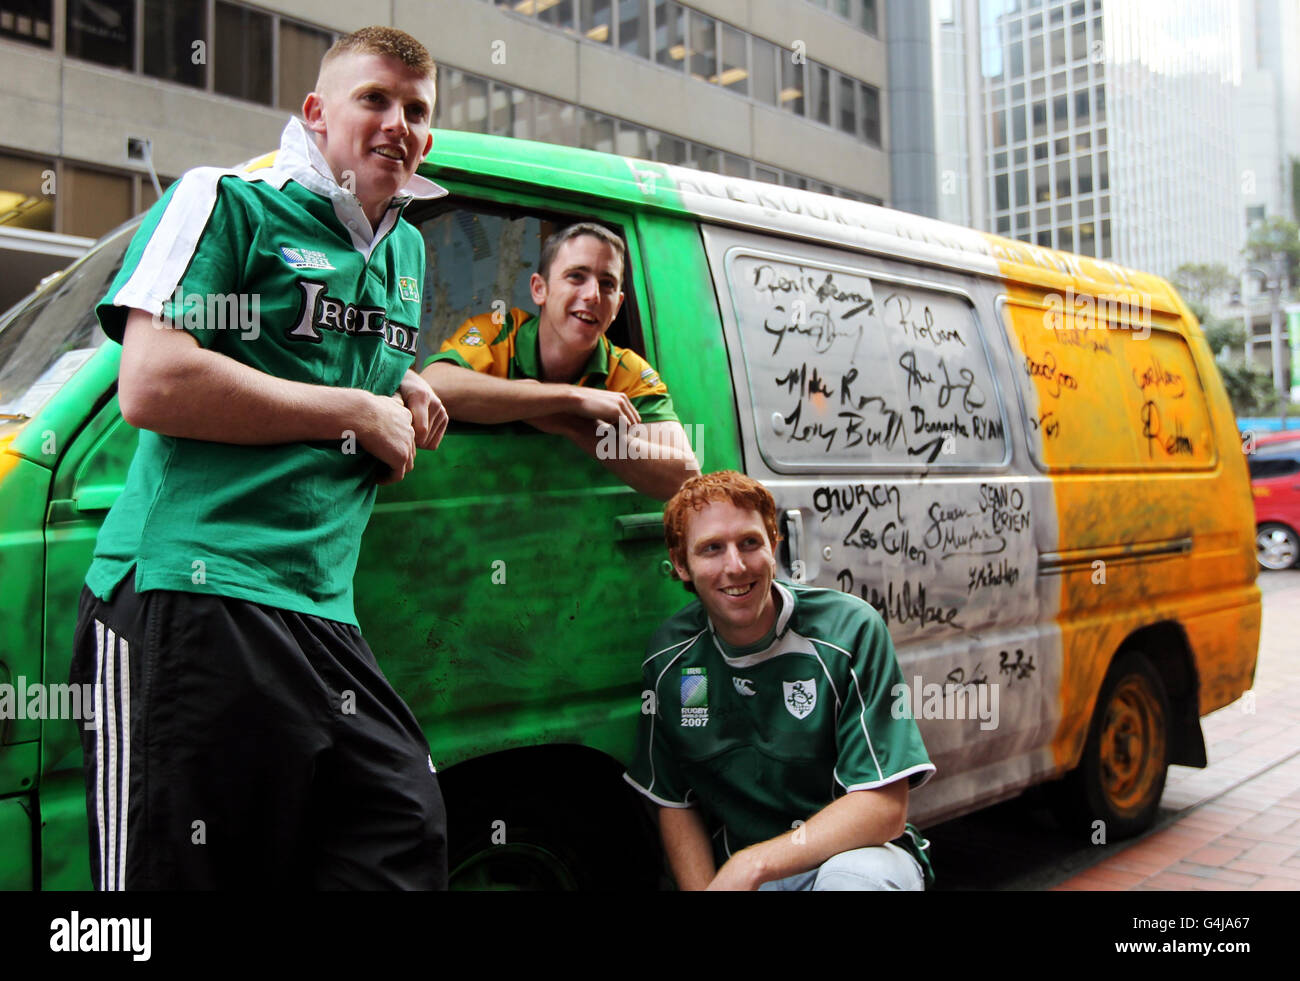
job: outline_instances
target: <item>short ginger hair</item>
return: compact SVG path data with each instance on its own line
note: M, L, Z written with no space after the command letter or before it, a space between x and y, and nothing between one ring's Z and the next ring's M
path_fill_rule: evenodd
M410 34L394 28L376 25L362 28L338 38L323 56L321 63L322 72L329 63L346 54L354 53L386 56L400 61L404 66L430 79L436 79L436 64L426 48Z
M698 475L686 481L667 503L664 512L664 529L665 541L670 557L675 565L687 568L687 527L691 514L716 501L726 501L739 509L755 511L760 515L770 543L774 551L781 538L777 530L776 505L771 493L757 480L732 470ZM688 591L695 592L693 584L688 580L683 584Z

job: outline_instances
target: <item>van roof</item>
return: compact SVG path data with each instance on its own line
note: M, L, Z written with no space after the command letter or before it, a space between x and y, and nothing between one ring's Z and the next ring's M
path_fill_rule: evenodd
M638 208L670 211L704 220L829 243L1050 289L1073 289L1081 294L1106 295L1141 293L1150 297L1151 308L1174 314L1181 312L1173 288L1162 278L1105 261L1046 248L891 209L807 191L627 157L545 143L450 130L436 130L433 148L421 170L440 179L457 173L536 185L623 202Z

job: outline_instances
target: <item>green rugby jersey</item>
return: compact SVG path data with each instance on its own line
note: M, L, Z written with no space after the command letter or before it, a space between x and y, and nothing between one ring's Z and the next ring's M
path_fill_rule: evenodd
M701 806L714 841L715 858L720 866L735 851L785 833L849 791L877 788L902 778L915 790L934 772L914 720L892 718L893 686L903 681L889 634L877 612L861 599L836 591L780 582L773 585L781 606L772 633L754 645L735 649L715 634L701 603L697 599L664 623L653 636L643 666L645 689L654 692L654 712L642 714L636 755L625 779L659 805L669 807ZM915 855L930 879L921 837L910 824L899 844Z
M447 193L431 182L416 176L393 202L373 235L357 197L337 184L308 130L295 118L284 130L280 150L244 171L202 168L189 172L152 207L129 247L122 268L96 310L105 333L120 343L130 308L146 310L161 329L185 329L203 346L271 375L306 383L354 388L391 396L414 359L426 260L422 235L399 216L409 199ZM374 500L379 462L344 432L330 442L248 446L184 439L143 431L122 494L103 523L86 583L105 601L134 565L136 590L165 589L217 594L354 624L352 585L362 534Z

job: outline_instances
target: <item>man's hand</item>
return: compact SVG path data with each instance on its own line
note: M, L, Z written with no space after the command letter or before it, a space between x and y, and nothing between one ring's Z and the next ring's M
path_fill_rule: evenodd
M754 891L765 881L758 864L753 857L757 854L751 849L745 849L736 853L726 862L706 888L706 891Z
M412 370L407 370L399 388L399 394L403 403L410 412L414 426L416 446L420 449L435 450L439 444L448 426L448 413L430 385L423 377Z
M411 413L404 404L399 393L389 397L372 395L359 428L358 439L362 447L388 467L388 473L377 480L380 485L395 483L401 480L413 469L416 449L416 435Z
M627 426L639 424L642 419L626 393L569 385L571 405L568 410L570 414L601 421L614 425L618 424L621 417Z

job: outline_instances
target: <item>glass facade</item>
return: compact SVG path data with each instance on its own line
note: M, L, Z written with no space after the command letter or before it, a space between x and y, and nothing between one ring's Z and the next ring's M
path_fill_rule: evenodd
M445 65L440 68L436 125L441 128L515 137L602 151L822 192L879 205L881 200L744 158L735 154L554 99Z
M796 56L795 51L750 34L674 0L619 0L616 17L608 0L577 0L579 15L577 33L596 43L616 45L620 50L767 105L775 105L820 124L848 134L874 147L881 147L878 88L812 60ZM484 0L514 14L532 18L549 27L573 32L567 0L557 3L535 0ZM874 35L877 31L875 0L810 0Z
M1232 262L1237 251L1231 112L1233 88L1240 76L1237 0L1189 0L1176 10L1090 0L979 0L979 83L984 125L984 184L988 203L985 227L1002 235L1168 274L1185 261Z
M53 46L49 16L62 16L65 56L295 113L315 83L321 58L339 33L232 0L68 0L57 6L46 0L0 0L0 33ZM779 107L868 144L880 146L880 89L813 61L797 61L792 50L750 34L674 0L489 0L510 13L646 60L768 106ZM819 191L877 204L881 200L702 144L442 64L439 70L437 126L588 148ZM138 173L79 167L61 160L44 163L22 155L6 158L12 191L0 221L48 230L95 235L152 203L152 186ZM64 182L62 202L81 201L87 216L77 219L46 196L32 191L34 176L51 169ZM869 8L873 25L875 3L832 0L830 11L859 23Z

